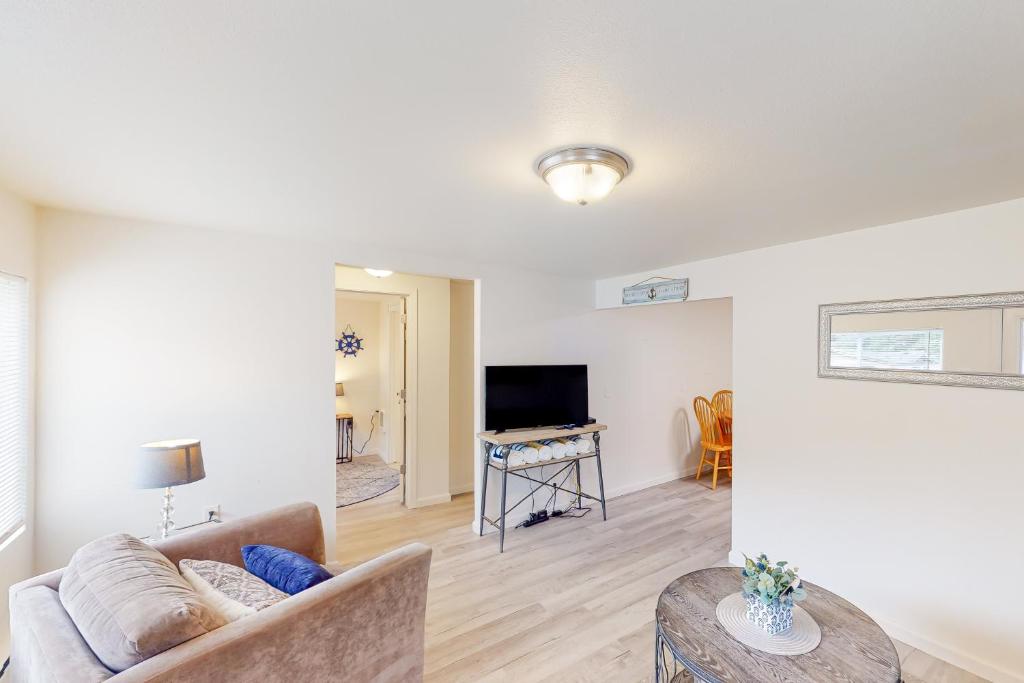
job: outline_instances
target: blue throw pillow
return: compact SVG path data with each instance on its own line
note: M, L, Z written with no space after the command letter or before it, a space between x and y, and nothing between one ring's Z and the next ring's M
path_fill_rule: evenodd
M242 547L241 552L247 570L283 592L293 595L329 579L333 576L317 563L297 553L284 549L267 545L247 545Z

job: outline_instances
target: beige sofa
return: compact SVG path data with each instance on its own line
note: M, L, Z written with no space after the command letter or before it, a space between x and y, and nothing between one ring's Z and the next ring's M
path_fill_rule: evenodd
M262 611L188 641L117 674L106 669L92 653L61 604L57 592L63 568L10 587L11 636L10 683L72 683L108 681L112 683L159 682L217 683L251 681L288 681L404 682L422 680L426 593L431 551L423 544L412 544L371 560ZM314 504L302 503L173 537L153 545L176 564L184 558L216 560L244 567L240 551L242 545L260 543L287 548L324 564L325 550L320 514Z

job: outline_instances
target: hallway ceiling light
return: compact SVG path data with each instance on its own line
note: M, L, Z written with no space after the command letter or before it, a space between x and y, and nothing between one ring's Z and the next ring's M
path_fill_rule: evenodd
M369 268L364 268L365 272L369 274L374 277L380 278L384 278L389 276L393 274L393 271L389 270Z
M629 161L621 155L606 149L593 147L561 149L550 153L541 158L537 166L537 172L549 185L556 195L563 200L584 205L604 198L630 171Z

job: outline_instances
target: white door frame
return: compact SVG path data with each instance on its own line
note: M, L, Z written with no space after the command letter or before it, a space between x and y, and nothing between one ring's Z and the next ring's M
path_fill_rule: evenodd
M385 459L388 464L404 463L405 433L404 423L405 415L405 397L399 395L405 384L406 364L405 353L405 324L401 318L405 313L405 297L399 301L388 305L384 339L387 346L385 374L386 380L385 418L382 424L386 435L386 443Z
M418 460L417 456L418 428L418 329L419 320L418 291L414 289L405 299L406 319L405 369L406 375L405 379L406 389L405 412L406 417L405 428L405 482L404 503L406 507L414 507L418 497L417 484Z

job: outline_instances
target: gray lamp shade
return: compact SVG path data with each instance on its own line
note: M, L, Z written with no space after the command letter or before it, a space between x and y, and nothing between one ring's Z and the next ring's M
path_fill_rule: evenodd
M336 397L342 397L346 394L344 392L343 382L336 382Z
M135 481L135 488L161 488L187 484L206 478L200 442L196 439L179 439L143 444L137 461Z

